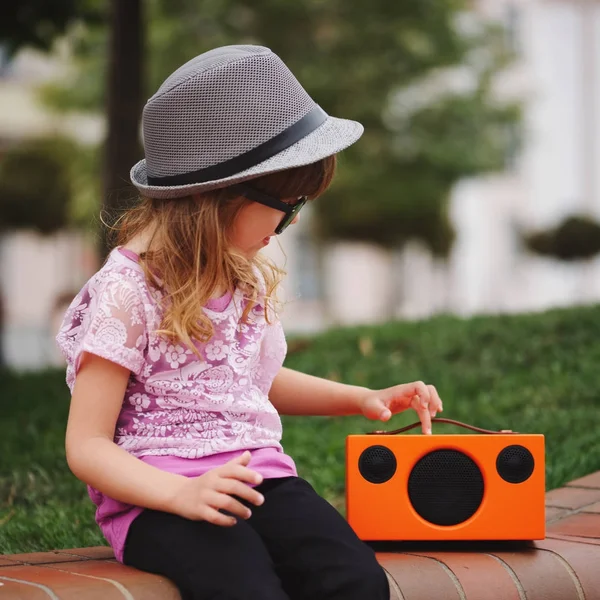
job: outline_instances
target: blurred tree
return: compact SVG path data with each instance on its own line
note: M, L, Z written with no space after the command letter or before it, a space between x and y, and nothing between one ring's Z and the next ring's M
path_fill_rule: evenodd
M68 225L73 191L73 179L70 167L78 151L76 146L70 139L59 137L49 137L32 140L26 140L13 146L3 154L0 160L0 232L15 229L30 229L45 234L50 234Z
M315 203L320 233L325 237L371 241L389 247L399 247L410 238L422 239L437 255L446 255L452 244L453 232L447 213L449 192L456 180L502 167L520 115L517 103L501 102L493 94L494 76L510 63L501 28L477 21L467 0L406 0L397 3L384 0L296 0L204 0L200 6L193 0L147 0L149 85L145 95L152 93L169 73L191 57L210 48L227 43L261 43L275 50L328 113L362 121L366 129L362 140L342 154L340 174L324 202ZM106 42L106 31L92 25L75 37L81 80L47 90L45 99L61 107L101 107L102 94L98 87Z
M101 64L105 67L105 71L92 70L92 89L98 93L94 99L105 104L108 124L103 161L103 206L107 214L112 214L127 206L135 192L129 182L129 167L142 156L138 135L138 122L143 103L144 37L143 0L111 0L109 4L101 0L25 0L2 9L8 15L0 27L0 39L12 53L24 46L32 46L49 51L56 37L67 32L83 38L90 31L102 31L102 37L108 39L106 55ZM108 246L106 229L100 229L100 254L106 254ZM75 81L74 90L81 86Z
M129 179L129 171L132 165L143 156L139 138L139 121L143 103L143 87L145 64L143 59L144 51L145 25L143 17L143 0L111 0L110 40L109 45L107 78L108 92L106 105L108 124L108 132L104 150L104 210L109 217L126 207L136 195ZM102 229L100 252L104 256L108 253L110 245L106 229Z
M50 50L56 38L64 33L76 22L83 20L90 23L97 22L100 17L97 0L19 0L21 1L3 3L0 9L0 40L9 54L13 54L22 47L29 46L45 51Z
M521 234L527 248L534 253L567 261L585 260L593 258L600 253L600 223L585 215L571 215L554 228Z

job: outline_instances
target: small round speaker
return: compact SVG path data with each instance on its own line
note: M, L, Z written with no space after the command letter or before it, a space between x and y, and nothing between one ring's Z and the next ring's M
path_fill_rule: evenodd
M448 449L440 449L431 452L421 458L412 468L408 481L408 495L413 508L422 518L431 523L444 526L456 525L469 519L478 509L482 502L484 491L484 479L478 466L470 457L460 451Z
M511 445L504 448L499 454L496 461L496 465L497 471L501 478L507 482L517 484L526 481L533 474L535 463L534 457L528 449L520 445Z
M361 453L358 463L359 470L362 476L369 482L378 484L383 483L391 479L396 472L397 462L394 454L389 448L379 445L375 445L367 448Z

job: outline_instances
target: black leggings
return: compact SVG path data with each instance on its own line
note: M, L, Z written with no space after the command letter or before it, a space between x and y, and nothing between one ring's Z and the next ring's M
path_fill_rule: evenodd
M146 510L132 523L126 542L124 564L167 577L177 585L184 600L390 600L387 579L372 550L358 538L343 517L304 480L296 477L265 480L257 489L266 497L261 507L252 506L252 517L245 521L240 519L234 527L222 527L203 521L193 521L168 513Z

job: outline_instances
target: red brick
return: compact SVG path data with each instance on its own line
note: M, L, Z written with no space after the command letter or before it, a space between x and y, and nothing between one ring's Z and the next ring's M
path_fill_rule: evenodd
M7 577L25 582L33 583L47 587L62 600L103 600L123 600L123 594L116 587L105 581L83 577L45 567L30 565L32 566L7 567L2 569L0 578ZM28 589L35 589L42 591L39 587L28 586ZM44 592L44 599L48 600L49 594Z
M516 585L505 568L496 560L492 557L482 553L450 552L418 552L418 555L434 559L445 565L458 580L466 598L475 598L479 600L519 600L520 596Z
M570 486L574 486L591 488L600 489L600 471L596 472L588 475L570 482L566 485Z
M575 583L564 564L551 553L531 550L518 552L495 552L491 555L501 560L514 574L522 587L524 596L529 600L566 600L575 599L579 597Z
M390 574L387 571L386 574L390 590L390 600L404 600L404 597L398 585Z
M27 553L8 555L2 557L20 563L18 564L36 565L65 562L74 560L72 556L71 557L57 551L52 551L48 552Z
M47 592L40 588L27 583L14 582L2 579L2 572L0 572L0 598L8 600L49 600L49 595Z
M427 600L437 598L447 600L460 600L460 595L457 587L451 577L437 561L428 558L397 553L379 553L377 556L380 563L396 583L402 594L404 600Z
M570 541L550 539L542 541L536 543L536 546L544 551L555 553L559 555L569 566L573 571L582 588L585 599L600 598L600 570L597 565L600 564L600 546L591 546L588 544L583 544Z
M600 501L600 490L581 488L565 487L550 491L546 495L546 506L553 507L564 508L574 510L594 503Z
M569 509L556 508L558 507L545 506L545 517L546 523L552 522L557 520L571 513Z
M567 535L573 535L588 538L600 538L600 518L597 514L578 513L565 518L553 523L548 526L548 531L554 533L559 533Z
M125 587L134 598L141 598L145 600L180 600L180 595L175 585L166 578L142 572L113 561L101 561L90 560L68 563L47 565L47 570L60 570L74 575L79 573L80 579L95 580L91 578L102 578L111 580L113 589L118 589L119 585Z
M55 551L61 554L66 554L71 557L71 561L75 561L74 557L80 557L84 559L105 560L114 559L114 552L110 547L102 546L96 546L96 547L59 550Z
M589 513L593 513L600 514L600 502L597 502L597 503L587 506L583 509L582 508L582 512Z
M572 535L568 535L554 532L548 532L545 539L553 539L574 542L591 546L600 546L600 539L598 538L581 537Z

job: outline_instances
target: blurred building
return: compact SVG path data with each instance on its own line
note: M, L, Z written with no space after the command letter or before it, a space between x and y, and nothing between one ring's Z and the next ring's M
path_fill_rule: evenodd
M573 213L584 213L600 219L600 21L600 2L593 0L481 0L480 7L483 12L503 21L519 60L507 78L501 82L503 93L519 95L525 99L525 143L521 151L507 158L507 170L502 175L465 182L456 188L453 200L453 215L460 234L447 274L450 279L448 309L460 313L537 310L557 306L600 301L600 257L586 263L570 265L524 253L520 246L518 229L551 228ZM404 309L414 307L418 302L408 299ZM431 308L425 299L424 313Z
M400 318L421 318L445 311L465 316L480 313L536 311L552 307L600 302L600 259L568 264L530 254L523 249L519 232L553 227L575 212L600 219L600 40L600 2L596 0L479 0L472 2L475 10L504 24L508 42L518 57L516 63L497 85L499 94L525 99L524 146L515 145L506 157L506 167L503 173L463 181L453 189L450 211L458 234L456 243L448 262L437 261L416 243L395 257L377 248L353 244L339 244L328 250L323 264L325 277L321 286L303 271L307 253L311 256L310 241L297 226L297 238L287 238L292 297L287 323L290 328L317 328L329 323L375 322L394 316Z
M484 313L528 311L600 301L600 258L581 263L565 264L524 252L518 231L552 227L572 213L587 213L600 220L600 64L600 0L474 0L474 10L502 22L518 60L498 85L498 93L525 99L525 143L507 154L505 172L462 182L453 191L451 207L458 238L448 262L437 261L417 243L394 255L367 244L335 243L319 251L310 235L310 209L304 211L300 223L266 249L288 272L285 287L287 306L283 319L287 332L312 332L334 324L370 323L395 318L421 318L443 312L467 315ZM59 361L52 343L59 316L70 296L96 268L92 246L83 236L68 232L45 240L29 233L6 235L0 244L0 279L5 317L3 348L7 363L20 368L36 368ZM51 116L35 103L35 85L61 68L60 62L25 54L9 66L0 58L0 149L14 139L57 128L70 131L84 141L96 141L102 136L102 124L92 118Z

